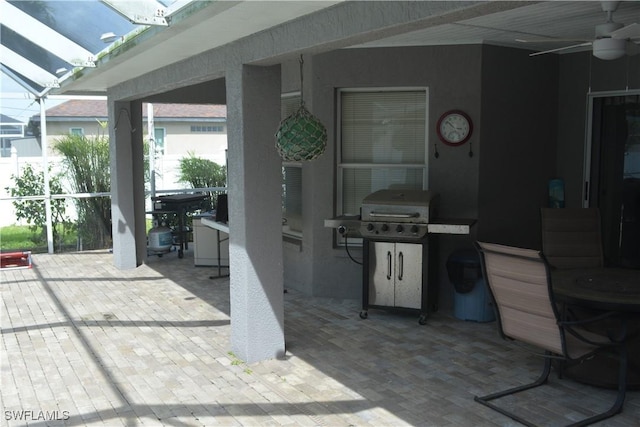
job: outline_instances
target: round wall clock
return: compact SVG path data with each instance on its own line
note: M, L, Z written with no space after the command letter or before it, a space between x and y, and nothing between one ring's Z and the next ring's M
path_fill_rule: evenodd
M463 144L469 140L472 134L473 126L471 119L467 114L460 110L451 110L444 113L438 120L436 128L437 134L440 140L444 143L451 146L458 146Z

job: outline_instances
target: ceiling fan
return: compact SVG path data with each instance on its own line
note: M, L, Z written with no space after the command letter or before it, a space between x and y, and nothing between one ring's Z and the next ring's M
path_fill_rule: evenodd
M536 56L581 47L592 46L592 52L595 57L605 60L611 60L620 58L626 55L632 55L640 53L640 34L640 24L634 23L627 25L613 21L613 13L616 11L620 1L601 1L602 9L606 14L607 18L606 22L595 27L595 39L587 41L583 40L581 43L563 47L533 53L529 56ZM521 42L533 42L529 40L517 40ZM544 40L547 42L556 42L559 40ZM635 38L639 41L634 42Z

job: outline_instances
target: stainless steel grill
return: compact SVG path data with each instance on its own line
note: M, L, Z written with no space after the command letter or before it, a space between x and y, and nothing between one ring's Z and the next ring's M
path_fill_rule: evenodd
M438 196L428 190L398 190L388 189L373 192L363 200L360 216L343 216L325 220L325 226L337 229L340 234L363 238L362 245L362 305L361 318L367 318L369 308L389 308L414 310L420 312L419 323L424 325L430 312L437 310L438 301L436 273L435 244L436 238L427 236L431 234L468 234L475 220L465 219L438 219L436 213Z
M427 190L398 190L389 189L373 192L362 201L360 233L364 239L363 244L363 310L360 317L367 318L369 307L389 307L416 310L420 312L419 323L424 324L429 312L436 309L437 299L435 280L429 280L429 262L430 246L427 237L429 220L434 217L433 212L437 198L433 193Z
M363 201L361 216L360 233L362 237L379 240L407 240L411 241L423 239L428 232L429 221L434 217L435 203L438 197L428 190L379 190L367 196Z

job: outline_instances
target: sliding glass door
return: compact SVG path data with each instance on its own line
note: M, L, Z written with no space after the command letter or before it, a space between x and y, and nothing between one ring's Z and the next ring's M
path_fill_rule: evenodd
M589 152L589 181L588 195L589 205L599 207L602 215L603 238L605 262L612 265L640 268L640 93L617 95L597 96L591 97L591 146Z

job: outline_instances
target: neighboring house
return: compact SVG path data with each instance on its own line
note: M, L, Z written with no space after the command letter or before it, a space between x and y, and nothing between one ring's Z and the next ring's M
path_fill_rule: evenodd
M15 146L17 155L22 156L30 156L39 151L40 147L37 141L33 138L25 137L27 133L26 128L26 124L3 114L0 114L0 157L11 157L11 148Z
M221 165L226 165L227 134L226 115L226 105L194 104L153 104L154 136L156 144L156 161L154 165L156 175L155 190L167 190L181 188L189 185L179 181L179 163L182 158L192 154L215 162ZM61 164L55 160L59 155L55 149L55 142L68 134L80 134L88 137L109 136L107 105L107 100L83 100L70 100L46 110L48 158L53 164L53 172L60 172ZM0 179L3 185L0 189L0 196L4 197L8 196L4 189L4 182L11 183L13 174L19 173L20 167L26 163L32 163L40 171L42 151L40 121L40 114L31 117L29 126L2 114L0 124L2 147L1 153L4 160L0 162ZM148 140L148 104L143 104L143 139ZM8 204L6 209L11 209L11 214L4 215L0 224L7 225L15 223L15 215ZM12 146L16 148L16 157L11 160ZM63 183L64 188L70 192L70 187Z
M157 155L169 158L181 158L191 153L208 158L222 165L226 164L227 133L225 105L153 104L154 134ZM78 134L92 137L99 136L108 136L107 100L70 100L46 110L47 140L50 153L55 154L53 148L57 139L70 134ZM143 130L146 140L148 133L148 103L143 105ZM40 119L40 115L34 115L31 120L38 123Z

